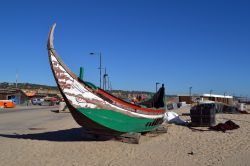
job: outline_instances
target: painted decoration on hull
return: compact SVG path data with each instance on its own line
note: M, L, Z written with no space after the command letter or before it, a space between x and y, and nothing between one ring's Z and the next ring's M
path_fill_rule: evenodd
M146 118L161 118L164 116L162 115L150 115L142 114L135 112L138 110L134 110L130 109L130 111L127 110L119 107L108 102L103 100L103 99L89 91L93 89L90 89L86 86L81 84L70 75L64 68L53 54L53 52L50 52L50 56L53 69L55 73L55 77L57 78L59 86L60 86L63 92L72 106L76 108L100 108L110 110L116 110L114 111L122 112L131 116L141 117Z

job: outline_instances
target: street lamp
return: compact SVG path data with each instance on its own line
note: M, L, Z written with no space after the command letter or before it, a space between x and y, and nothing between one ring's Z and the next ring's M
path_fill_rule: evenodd
M161 84L158 82L156 82L156 94L157 92L157 91L158 87L157 89L158 84Z
M99 67L100 71L100 87L101 89L102 81L102 71L101 73L102 67L102 61L101 63L102 59L101 56L101 52L97 53L92 52L92 53L89 54L92 55L99 55L100 59L100 63Z
M191 93L192 87L193 86L189 87L189 95L191 98Z

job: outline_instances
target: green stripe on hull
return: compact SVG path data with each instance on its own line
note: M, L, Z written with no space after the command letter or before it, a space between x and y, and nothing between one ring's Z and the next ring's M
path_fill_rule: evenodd
M111 110L99 109L98 109L78 108L77 110L92 120L99 124L111 129L122 132L143 132L152 130L158 127L162 122L162 118L156 119L141 118L133 117L117 112Z

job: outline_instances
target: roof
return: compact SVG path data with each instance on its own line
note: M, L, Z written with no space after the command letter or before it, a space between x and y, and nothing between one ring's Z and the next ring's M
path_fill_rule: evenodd
M233 98L233 96L226 95L222 95L210 94L203 94L202 96L206 97L210 97L223 98Z
M209 97L222 98L231 98L232 100L233 96L225 95L210 94L192 94L193 97L199 97L197 96L202 97ZM180 96L190 96L188 95L184 95L186 94L182 95L177 95Z
M0 89L0 93L4 94L2 93L7 94L12 93L16 93L20 91L19 89Z
M25 96L32 97L36 95L36 92L26 92L25 94L27 95Z

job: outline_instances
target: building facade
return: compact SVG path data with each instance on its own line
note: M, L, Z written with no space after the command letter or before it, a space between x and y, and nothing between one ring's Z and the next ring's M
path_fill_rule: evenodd
M26 103L29 98L28 98L22 90L18 89L0 89L0 100L10 100L14 101L15 104L22 104Z
M231 105L233 104L233 96L224 95L208 94L196 94L191 96L187 95L178 95L179 97L179 102L186 102L187 104L191 104L198 101L210 101L219 102Z

